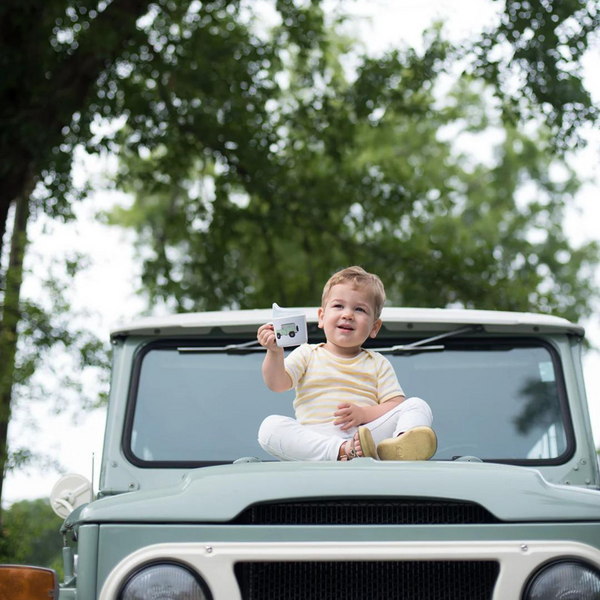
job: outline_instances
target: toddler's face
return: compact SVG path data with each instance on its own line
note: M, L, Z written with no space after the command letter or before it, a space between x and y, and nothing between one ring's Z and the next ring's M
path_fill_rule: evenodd
M381 326L381 320L375 317L374 300L373 293L367 288L357 288L349 284L337 284L332 287L325 302L324 306L319 309L319 327L323 329L327 339L327 343L343 349L358 349L367 338L376 336Z

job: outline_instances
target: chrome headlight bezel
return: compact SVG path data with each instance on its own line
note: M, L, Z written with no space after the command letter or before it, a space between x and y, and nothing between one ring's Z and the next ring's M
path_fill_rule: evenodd
M586 569L596 576L600 585L600 568L594 564L577 557L562 557L547 562L539 567L529 578L524 588L522 596L522 600L533 600L531 594L535 585L540 583L540 578L548 576L549 572L558 567L570 565Z
M153 561L141 565L129 574L120 587L119 592L117 596L118 600L123 600L128 587L135 579L145 572L155 568L174 567L179 569L190 575L198 586L202 597L206 600L213 600L212 594L208 585L198 572L183 563L166 559L168 560Z

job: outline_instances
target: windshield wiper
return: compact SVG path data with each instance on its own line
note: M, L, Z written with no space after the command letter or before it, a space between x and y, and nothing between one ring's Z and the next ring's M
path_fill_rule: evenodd
M433 342L468 333L483 331L483 326L479 325L469 325L445 333L404 345L398 345L387 348L376 348L379 353L390 353L394 355L399 354L410 354L427 351L441 351L445 350L445 345L429 345Z
M259 344L258 340L251 340L251 341L239 344L231 344L224 346L190 347L178 347L177 349L179 353L191 353L214 352L223 352L229 354L246 354L248 353L265 351L266 349Z
M438 335L405 345L398 345L386 348L377 348L378 353L405 354L427 351L444 351L445 345L429 345L433 342L467 333L483 331L482 325L469 325ZM258 340L252 340L248 342L237 344L230 344L225 346L187 347L177 347L178 353L190 353L221 352L229 354L246 354L256 352L264 352L266 349L259 344Z

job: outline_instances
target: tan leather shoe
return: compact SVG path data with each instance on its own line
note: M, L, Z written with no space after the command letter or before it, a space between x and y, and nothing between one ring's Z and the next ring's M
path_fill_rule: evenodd
M434 431L430 427L422 426L411 429L396 437L383 440L377 447L378 456L382 460L426 460L432 457L435 453L437 449L437 438Z

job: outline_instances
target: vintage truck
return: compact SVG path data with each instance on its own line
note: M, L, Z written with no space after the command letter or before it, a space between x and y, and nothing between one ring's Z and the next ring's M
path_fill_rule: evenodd
M582 327L560 318L532 314L466 310L384 308L382 331L369 345L388 356L406 393L426 398L432 408L439 447L430 461L402 462L358 458L348 462L277 462L264 453L257 442L257 429L267 414L292 414L293 392L276 394L266 389L260 374L264 350L256 343L257 326L270 320L270 310L228 311L146 319L112 331L112 379L99 487L96 500L75 509L65 520L65 580L54 590L46 571L21 599L47 598L50 590L62 600L367 600L400 598L404 600L600 600L600 474L585 395L581 356L585 336ZM23 582L27 573L34 582L35 569L9 567L1 581ZM306 309L311 344L322 340L315 308ZM63 508L73 497L65 490Z

